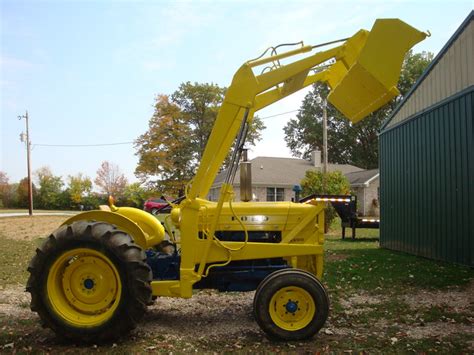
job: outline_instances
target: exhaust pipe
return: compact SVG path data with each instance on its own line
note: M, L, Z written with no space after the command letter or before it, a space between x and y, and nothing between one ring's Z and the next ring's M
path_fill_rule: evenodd
M252 200L252 183L251 166L251 162L248 161L247 149L243 149L242 154L242 160L240 163L240 199L244 202L248 202Z

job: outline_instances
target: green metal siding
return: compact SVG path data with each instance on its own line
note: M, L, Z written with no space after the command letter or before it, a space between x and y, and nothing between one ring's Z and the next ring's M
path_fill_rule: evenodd
M380 242L382 247L401 251L434 259L474 266L474 125L473 121L474 89L470 88L450 98L396 126L383 131L380 136L380 171L381 221Z

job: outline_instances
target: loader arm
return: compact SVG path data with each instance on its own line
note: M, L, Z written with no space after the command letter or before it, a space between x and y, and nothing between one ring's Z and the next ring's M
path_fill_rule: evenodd
M236 73L223 101L207 144L199 167L187 195L188 199L205 198L244 121L251 123L255 112L278 101L287 96L316 82L326 82L331 89L328 100L351 121L355 123L382 106L400 93L396 87L405 53L413 46L424 39L428 35L419 31L398 19L379 19L375 23L371 31L361 30L337 46L285 65L279 65L281 60L313 51L313 46L302 46L297 49L264 58L248 61L242 65ZM273 62L272 70L256 75L254 69ZM322 70L318 70L318 65L326 64Z
M397 19L382 19L376 21L371 31L361 30L335 47L315 53L291 62L292 57L308 53L321 46L305 46L286 52L256 59L245 62L235 74L220 108L196 174L186 191L186 197L172 215L173 223L179 225L181 236L181 251L180 280L166 284L156 284L155 294L191 297L193 284L201 279L205 272L206 265L216 252L224 253L219 260L225 264L236 258L236 251L232 251L215 236L221 214L226 209L231 208L232 181L236 171L248 127L257 111L295 92L316 82L326 82L331 89L328 100L352 121L356 122L385 104L399 93L396 87L405 54L411 47L425 38L426 34ZM234 141L236 142L227 176L221 188L218 202L212 209L212 217L206 220L205 226L199 226L200 213L206 215L208 208L206 197L213 182ZM290 243L284 243L277 253L276 248L260 247L257 252L262 258L312 254L310 243L290 248L302 247L300 251L289 251ZM316 258L316 275L322 276L322 257L315 251ZM243 248L248 251L251 243L244 243L236 249ZM240 229L247 234L247 227L241 224ZM204 245L200 243L200 234L205 239ZM253 214L261 208L255 204Z

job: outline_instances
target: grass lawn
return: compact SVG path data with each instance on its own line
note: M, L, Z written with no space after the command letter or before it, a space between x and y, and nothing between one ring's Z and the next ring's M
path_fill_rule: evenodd
M32 214L39 213L77 213L80 211L74 210L50 210L34 209ZM13 213L27 213L30 211L27 209L16 209L0 208L0 214Z
M426 352L457 353L472 352L474 337L472 329L474 318L474 271L467 267L425 259L402 253L379 248L378 237L378 230L358 230L359 237L354 241L350 239L340 240L340 228L334 225L331 231L326 237L326 265L324 281L330 293L332 304L331 328L334 327L334 334L341 333L341 329L349 327L353 329L352 334L359 334L351 339L342 340L343 346L355 351ZM384 330L381 338L380 330Z
M37 223L27 238L15 238L15 224L23 224L19 218L9 218L10 229L0 229L0 261L0 351L17 351L62 352L71 351L85 353L93 351L116 353L141 352L204 352L208 353L237 351L244 352L351 353L371 352L398 353L473 353L474 291L474 271L466 267L434 261L378 248L378 230L358 230L358 239L340 240L340 230L336 225L326 237L326 257L324 281L331 300L331 314L325 326L313 340L302 342L270 342L262 333L253 319L251 311L253 293L219 293L207 290L198 292L190 300L161 298L153 305L143 321L131 336L114 344L92 346L78 346L62 343L50 330L41 328L37 315L29 311L29 294L23 292L28 274L26 270L29 260L42 239L49 233ZM34 217L40 222L42 217Z

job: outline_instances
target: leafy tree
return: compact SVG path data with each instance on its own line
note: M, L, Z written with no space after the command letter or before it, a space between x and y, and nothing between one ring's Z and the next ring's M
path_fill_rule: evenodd
M181 193L194 174L201 158L220 106L224 97L225 89L213 84L203 84L186 82L180 85L179 89L169 97L165 95L157 95L154 114L149 122L149 130L138 138L135 143L139 160L135 173L140 180L151 188L158 190L160 194L177 195ZM259 118L255 117L250 128L247 140L252 146L260 137L260 131L265 128L263 123Z
M7 174L2 171L0 171L0 207L4 207L8 204L6 202L7 193L9 190L9 179L7 175Z
M27 208L29 203L28 194L28 178L26 177L21 180L17 186L16 194L17 198L16 206L14 207ZM37 195L37 191L36 187L34 183L32 183L32 192L34 200L36 200Z
M305 176L301 182L302 192L303 197L313 194L345 195L350 193L350 184L346 177L339 171L334 171L323 174L322 172L314 170L307 170ZM336 212L329 204L325 209L325 233L336 216Z
M92 180L87 176L85 176L81 173L76 174L78 175L68 177L69 191L70 197L72 202L77 205L82 204L83 200L85 196L89 195L92 189Z
M400 79L398 85L401 95L380 109L354 125L329 104L327 109L328 121L328 161L341 164L352 164L367 169L378 167L378 132L384 120L388 118L402 98L410 89L433 58L432 53L426 52L414 54L410 50L405 58L402 68ZM285 140L293 155L298 157L307 158L314 149L322 150L323 145L322 118L323 107L318 98L326 99L330 91L325 84L318 83L313 85L313 89L305 98L295 119L290 120L284 129L285 135Z
M92 192L84 197L82 200L82 204L86 210L98 209L100 205L108 205L108 197L107 195L103 195L96 193Z
M54 176L51 171L49 167L42 167L35 171L36 176L40 187L36 199L35 198L37 207L47 209L54 209L60 207L59 198L64 184L60 176Z
M59 193L57 197L57 202L58 206L57 209L66 210L70 210L72 209L74 204L72 201L70 192L69 188L66 188Z
M183 190L185 185L192 177L194 165L193 158L193 149L191 141L192 129L182 115L179 107L170 101L168 96L161 95L157 97L155 104L155 111L149 122L149 127L148 131L139 137L136 142L137 153L139 160L135 173L141 180L162 191L169 191L170 193L177 194L179 190Z
M143 208L144 203L147 197L148 193L141 185L139 182L135 182L126 186L123 196L123 205L131 206L132 207Z
M201 158L214 122L218 112L220 104L224 98L225 90L214 84L210 84L206 83L202 84L186 82L181 84L178 90L173 93L170 100L179 107L182 117L193 133L190 137L192 151L197 153L197 159Z
M9 183L9 179L6 173L2 171L0 171L0 190L1 192L1 188L8 184Z
M108 195L111 195L118 199L122 196L126 185L127 185L127 180L124 175L116 164L107 161L103 161L100 167L97 171L97 176L95 182L103 192Z
M8 184L5 188L3 192L2 203L3 201L3 207L7 207L14 208L19 207L19 203L18 190L19 185L18 183L14 183L12 184Z

